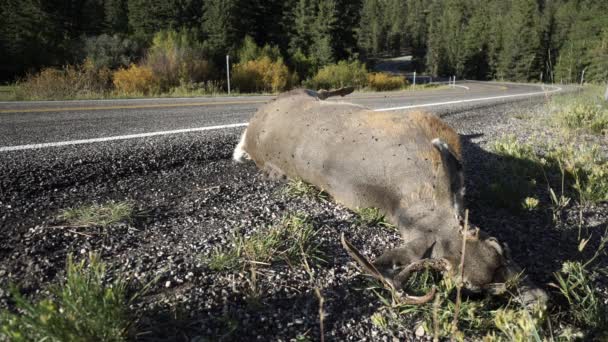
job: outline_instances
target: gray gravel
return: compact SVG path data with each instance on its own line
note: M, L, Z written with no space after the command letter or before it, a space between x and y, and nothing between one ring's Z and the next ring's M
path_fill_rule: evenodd
M233 340L288 341L302 335L317 341L319 335L318 304L308 274L301 268L278 262L258 274L259 301L256 305L247 300L250 275L242 272L213 272L203 261L216 248L229 248L233 234L249 234L279 223L285 214L301 212L310 217L318 234L316 238L325 254L326 262L314 268L316 279L320 282L325 300L325 335L328 340L385 341L414 339L415 317L405 323L411 329L393 332L380 330L371 323L370 316L382 306L372 292L363 290L367 283L340 246L338 237L342 231L369 257L378 256L384 249L399 244L398 234L387 228L357 224L353 213L335 203L305 198L290 198L280 193L283 183L264 179L253 165L236 165L229 159L241 129L227 130L111 142L89 145L3 153L0 158L0 289L5 289L9 283L17 283L26 294L36 297L62 276L67 253L81 254L98 250L115 272L122 272L137 285L157 278L149 293L133 307L139 317L140 340ZM564 223L556 227L548 214L539 213L519 215L485 206L477 191L488 183L489 166L496 157L485 150L488 144L509 131L525 138L535 130L525 121L512 116L525 111L538 112L539 101L527 100L504 105L451 106L435 110L465 136L465 161L469 204L472 222L509 244L515 258L539 284L546 284L564 260L576 257L576 222L579 208L566 210ZM112 201L133 201L139 213L130 224L115 224L105 229L97 228L74 230L53 227L60 225L56 218L60 209L93 203ZM592 231L604 232L608 218L608 204L582 209L585 221ZM9 306L7 291L0 290L0 307Z

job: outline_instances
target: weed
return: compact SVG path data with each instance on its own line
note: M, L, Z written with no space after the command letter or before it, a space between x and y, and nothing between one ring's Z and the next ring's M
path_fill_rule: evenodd
M95 226L106 227L115 223L131 220L134 214L134 209L132 204L128 202L111 202L101 205L97 205L97 204L75 208L66 209L61 211L59 218L71 226L80 227L88 227Z
M321 200L329 200L329 195L325 192L316 188L316 187L307 183L300 179L290 179L286 186L282 189L282 193L290 197L304 197L312 199Z
M373 226L378 225L391 228L396 228L392 225L390 223L386 222L385 217L378 208L362 208L355 211L358 216L356 220L356 224L362 225Z
M565 262L559 272L555 273L555 277L557 282L557 287L562 295L566 298L570 307L569 313L575 322L591 329L599 329L608 325L608 313L597 292L591 281L592 272L586 269L582 263L578 262Z
M97 254L90 254L87 266L84 260L75 263L70 255L67 261L66 280L59 286L52 288L52 297L35 303L31 303L20 295L16 289L13 290L13 298L19 314L4 311L0 313L0 334L13 341L126 341L133 322L129 317L128 305L135 297L128 300L126 296L127 283L119 276L110 284L103 283L107 276L106 267Z
M533 197L526 197L523 202L522 205L525 210L532 211L537 209L540 203L538 199Z
M243 268L251 264L260 265L268 265L275 261L284 260L292 264L301 264L302 251L307 257L316 261L322 261L322 256L319 244L314 239L316 232L309 218L299 214L286 216L281 224L264 231L258 232L248 237L242 236L237 236L234 241L234 247L228 250L215 250L206 261L207 266L215 270L228 270L240 267Z

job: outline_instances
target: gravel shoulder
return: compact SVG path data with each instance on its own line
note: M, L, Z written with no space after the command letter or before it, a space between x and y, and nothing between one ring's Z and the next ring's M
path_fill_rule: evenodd
M8 284L18 284L24 293L36 298L61 278L68 253L81 254L97 250L116 273L120 272L140 286L153 280L151 290L132 307L138 314L138 340L181 340L185 341L234 340L287 341L306 337L316 341L319 335L318 304L313 285L319 286L325 300L325 335L328 340L413 340L418 321L415 315L405 324L411 329L394 331L379 328L371 322L371 316L382 306L376 296L366 288L368 283L338 243L342 232L369 257L378 256L384 249L399 245L399 234L387 227L361 224L354 213L330 201L290 197L281 192L284 183L264 178L253 165L234 164L230 158L241 129L216 131L103 143L95 145L0 153L0 307L9 307ZM488 183L487 173L495 157L488 149L489 144L506 134L513 134L523 141L541 133L539 122L516 118L521 115L543 115L543 99L527 100L505 104L443 107L435 111L463 135L468 204L473 223L510 245L513 255L537 283L546 286L563 261L576 257L578 216L582 213L586 226L599 237L608 227L608 203L583 208L573 207L565 211L563 223L556 226L547 212L516 214L485 205L479 191ZM280 223L284 215L302 213L310 218L326 262L315 265L313 278L301 267L279 262L260 268L253 281L250 271L214 272L204 262L214 250L231 248L234 235L250 235ZM106 228L64 228L56 217L61 209L92 203L127 201L134 203L137 213L132 222L112 225ZM599 281L605 295L608 283Z

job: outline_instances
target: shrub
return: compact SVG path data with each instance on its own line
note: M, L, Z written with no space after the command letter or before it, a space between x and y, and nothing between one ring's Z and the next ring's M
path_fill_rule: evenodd
M185 82L200 82L208 80L211 76L213 69L211 64L207 58L206 48L201 42L197 40L193 32L188 30L177 31L173 30L166 30L156 33L153 39L152 44L149 50L146 57L145 65L152 70L159 80L161 89L164 91L181 84Z
M288 69L281 59L274 62L267 56L258 59L235 65L232 75L232 80L235 88L242 92L278 92L288 89L294 82L294 76L290 74Z
M116 91L123 94L130 95L145 95L158 93L160 90L160 80L148 66L140 66L133 64L127 69L122 69L115 72L113 76L113 81Z
M380 91L397 90L405 87L406 83L405 78L398 76L392 76L388 74L384 73L370 73L368 76L368 84L370 88L376 91Z
M11 341L126 341L129 330L132 324L128 314L128 307L129 301L126 296L127 284L121 277L117 278L110 284L105 284L106 268L97 255L91 253L87 268L84 260L78 263L74 263L71 257L68 258L66 280L59 286L52 288L52 297L36 303L31 303L21 296L17 290L13 290L13 298L20 313L18 314L7 311L0 312L0 341L3 335Z
M28 75L24 81L18 82L16 93L17 98L33 100L41 99L50 100L57 100L78 98L97 97L103 96L110 89L111 81L111 71L106 68L96 68L91 61L87 60L81 66L66 66L62 69L47 68L36 74Z
M559 121L564 126L570 129L586 129L594 133L600 134L607 130L608 130L608 109L604 109L600 106L592 103L576 103L567 106L560 112L558 114Z
M336 64L331 64L326 66L319 70L317 74L309 81L307 82L307 86L316 89L326 89L339 88L349 86L360 88L366 86L368 81L367 76L367 70L364 64L358 61L346 62L348 61L341 61Z
M104 68L116 69L122 67L127 67L134 62L135 58L138 54L139 50L139 46L135 41L115 35L111 36L106 34L103 34L98 36L86 38L84 42L84 50L88 60L90 60L96 68Z

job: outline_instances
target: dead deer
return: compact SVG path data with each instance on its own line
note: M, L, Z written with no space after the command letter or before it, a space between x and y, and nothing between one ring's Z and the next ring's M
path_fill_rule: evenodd
M460 139L456 132L436 116L421 112L375 112L362 106L343 102L325 101L328 97L348 94L353 89L342 89L335 91L296 90L279 95L276 99L259 109L242 135L233 155L238 163L250 158L262 170L271 175L303 180L329 193L335 201L351 209L375 207L380 209L390 223L398 227L404 241L403 246L387 251L371 264L344 239L342 244L367 272L399 289L403 286L410 274L427 266L439 269L449 276L455 276L460 264L462 241L466 239L466 249L462 282L471 291L491 290L520 273L520 269L511 260L507 247L478 229L465 230L463 223L463 206L464 184ZM524 282L522 292L526 303L541 301L544 305L546 293L529 282ZM423 303L433 298L430 294L420 298L408 297L412 303ZM403 270L394 274L397 267Z

